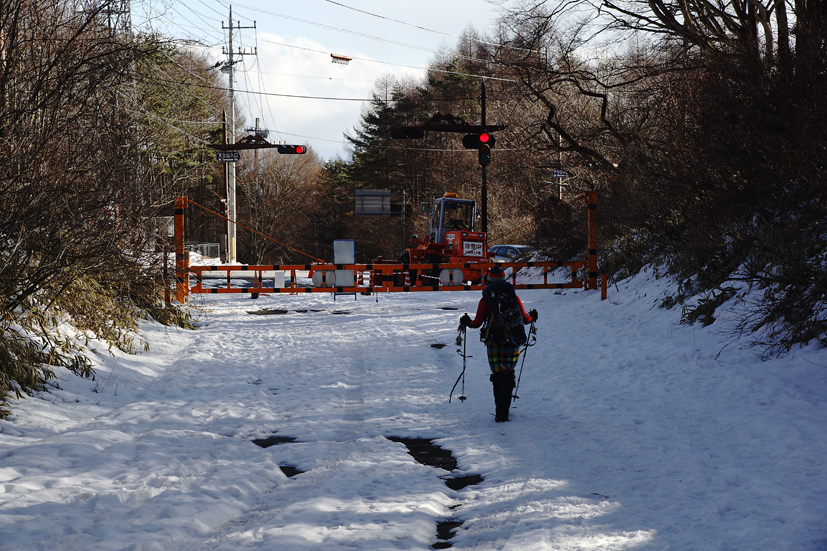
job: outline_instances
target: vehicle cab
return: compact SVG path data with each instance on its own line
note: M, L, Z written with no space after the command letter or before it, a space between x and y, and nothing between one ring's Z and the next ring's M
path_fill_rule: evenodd
M444 245L443 254L450 257L470 257L470 259L483 259L486 255L485 234L481 232L476 232L476 201L469 199L460 199L456 193L446 193L443 197L434 199L432 203L422 203L422 210L426 211L430 207L429 243L436 245Z
M441 198L434 199L432 203L422 203L423 210L430 208L429 241L433 243L446 243L446 234L455 230L475 231L476 215L476 204L474 200L466 199L460 199L456 193L447 193Z

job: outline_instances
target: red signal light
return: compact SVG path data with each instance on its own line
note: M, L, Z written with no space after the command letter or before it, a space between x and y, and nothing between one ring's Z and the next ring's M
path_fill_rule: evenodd
M283 145L278 145L277 149L280 154L303 154L306 152L306 148L302 145L291 145L285 144Z
M479 149L482 145L486 145L492 147L495 145L496 137L487 132L482 132L479 134L468 134L463 137L462 142L463 146L467 149Z

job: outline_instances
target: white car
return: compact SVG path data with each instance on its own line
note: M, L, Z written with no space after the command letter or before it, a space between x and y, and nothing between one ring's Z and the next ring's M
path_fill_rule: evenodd
M529 260L535 250L532 246L506 244L504 245L498 245L493 247L489 250L490 258L493 262L521 262Z

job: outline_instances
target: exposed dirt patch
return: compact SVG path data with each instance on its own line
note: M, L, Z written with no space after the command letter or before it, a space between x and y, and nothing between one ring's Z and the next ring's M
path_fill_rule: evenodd
M289 478L291 478L299 474L306 472L295 467L290 465L279 465L280 470Z
M292 442L297 441L295 437L275 435L266 438L260 439L256 439L252 440L253 443L263 448L267 448L273 446Z
M484 481L484 478L480 475L472 475L460 476L448 478L444 478L445 484L450 488L454 490L460 490L468 486L478 484Z
M452 519L439 521L436 526L437 534L437 539L440 540L432 545L432 549L445 549L453 547L449 540L455 535L455 530L461 526L464 522Z
M458 490L483 482L484 478L477 474L463 475L455 472L457 468L457 462L449 450L444 449L434 443L432 439L422 438L411 438L391 436L386 439L405 445L409 454L418 462L425 465L446 470L454 474L442 478L449 489ZM432 545L432 549L447 549L453 546L449 540L455 535L455 530L464 523L456 519L445 519L436 523L437 541ZM450 507L451 511L458 508L458 504Z
M405 445L410 455L418 462L425 465L450 471L454 471L457 467L456 459L452 456L451 452L440 447L434 444L433 440L424 438L410 438L389 436L387 439Z

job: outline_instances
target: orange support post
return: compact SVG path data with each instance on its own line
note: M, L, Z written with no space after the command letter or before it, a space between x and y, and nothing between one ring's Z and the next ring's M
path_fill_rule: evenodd
M587 289L591 289L595 290L598 288L597 281L598 276L597 265L597 192L585 192L585 198L587 203L588 213L587 219L588 225L588 266Z
M189 294L189 255L185 248L184 220L185 210L188 205L187 197L177 197L175 201L174 224L175 257L176 261L176 291L175 296L177 301L182 304L186 302Z

